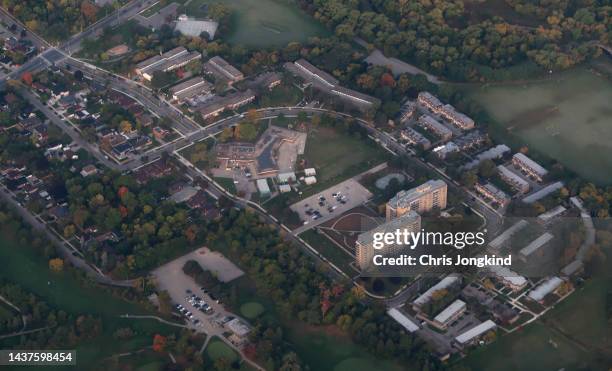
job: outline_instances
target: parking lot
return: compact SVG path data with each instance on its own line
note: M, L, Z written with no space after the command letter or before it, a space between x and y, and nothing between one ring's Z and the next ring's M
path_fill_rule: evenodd
M172 261L156 269L152 273L160 290L166 290L175 305L174 310L182 316L190 327L211 335L220 335L229 331L222 326L235 316L226 311L223 305L202 288L198 286L194 280L183 272L182 268L187 260L197 260L205 270L211 268L207 264L214 264L214 271L220 279L224 281L241 275L244 273L224 257L208 250L200 249Z
M300 228L296 229L295 233L300 233L337 216L364 203L372 197L371 193L354 179L349 179L294 204L289 208L298 213L303 224Z

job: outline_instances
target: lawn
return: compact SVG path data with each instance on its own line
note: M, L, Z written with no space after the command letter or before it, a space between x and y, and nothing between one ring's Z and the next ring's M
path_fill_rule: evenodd
M240 311L243 316L248 319L254 319L258 317L264 313L265 312L265 308L264 307L261 303L257 302L249 302L244 304L240 307Z
M235 195L237 191L234 182L233 178L229 178L215 177L214 180L230 193Z
M328 127L319 127L308 134L304 157L306 161L306 167L314 167L317 172L317 183L312 192L304 192L311 194L331 186L354 176L371 168L383 162L388 158L388 154L374 142L368 139L364 140Z
M216 338L211 340L206 349L207 355L214 361L220 358L225 358L231 363L232 363L238 360L238 356L236 352L226 344L222 341Z
M355 270L350 265L355 259L323 235L316 232L314 228L301 234L300 237L302 238L321 254L344 272L351 277L356 274Z

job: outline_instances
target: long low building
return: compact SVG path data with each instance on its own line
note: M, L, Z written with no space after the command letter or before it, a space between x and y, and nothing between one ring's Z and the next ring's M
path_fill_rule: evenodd
M205 94L209 94L212 90L212 85L201 77L196 77L176 85L169 89L171 95L173 100L179 101L190 98L196 95Z
M514 224L496 237L496 238L489 242L489 246L495 250L499 250L504 243L512 237L516 233L526 227L529 223L523 219Z
M462 130L469 130L474 128L475 124L473 119L462 113L457 111L451 104L447 104L437 108L437 113L441 116Z
M555 237L550 233L546 232L534 240L525 247L521 249L519 253L522 258L526 259L545 245Z
M159 71L166 72L172 71L184 66L193 61L201 58L201 53L197 52L190 52L183 47L178 47L169 51L141 62L136 67L136 73L141 76L147 81L151 81L155 72Z
M213 67L216 72L231 82L236 82L244 79L244 75L237 69L230 64L220 56L215 56L209 59L208 64Z
M510 202L510 197L504 192L493 185L494 184L488 183L484 184L476 183L473 188L480 194L491 201L496 203L502 206L507 206Z
M516 153L513 157L512 162L515 166L526 172L526 173L534 178L540 182L544 179L542 178L549 172L537 163L522 153Z
M497 168L500 176L502 180L503 180L519 192L523 193L527 193L529 191L530 187L529 183L521 177L502 165L499 165Z
M528 283L527 279L506 267L504 266L490 266L489 271L494 274L496 278L504 284L504 286L508 287L516 292L521 290L526 287Z
M423 293L413 301L413 307L417 310L424 305L428 303L431 299L433 293L440 290L448 288L456 284L460 283L461 279L457 276L449 275Z
M452 137L452 131L445 126L441 123L432 117L428 115L422 115L418 120L419 124L432 131L444 141L450 140Z
M400 131L400 137L405 140L412 145L421 145L425 151L431 147L431 142L421 134L410 127L406 127Z
M437 327L443 330L446 330L450 324L456 320L461 317L466 310L466 304L464 301L457 299L436 316L433 320L433 324Z
M510 148L503 144L501 144L484 151L477 155L476 155L475 159L465 165L465 169L469 170L478 166L482 161L489 160L497 159L503 157L506 153L510 152Z
M238 108L251 102L255 99L255 94L250 90L236 93L223 97L220 97L214 101L204 104L197 109L201 115L203 119L206 119L217 116L224 111Z
M522 201L525 203L532 203L545 197L555 192L563 187L564 183L560 181L550 184L543 188L526 196Z
M360 104L373 105L379 103L378 99L351 89L346 88L338 85L331 90L333 94L334 94Z
M428 92L420 92L418 95L417 102L422 106L430 110L431 111L435 111L444 104L436 97L430 93Z
M564 206L560 205L559 205L554 208L548 211L543 213L538 216L538 221L541 223L546 224L565 213L567 210Z
M405 328L408 332L412 333L418 331L420 327L416 324L399 310L395 308L392 308L387 311L388 315Z
M496 329L496 324L492 320L488 320L480 324L461 334L455 338L456 343L462 347L470 344L476 341L481 336L490 331Z
M314 79L319 82L329 87L334 87L339 84L338 80L326 72L321 70L313 65L305 59L300 59L294 62L294 64L298 69L298 70L302 72L311 79Z
M541 284L531 291L528 295L529 298L535 301L540 302L549 294L555 291L564 281L560 278L555 276L550 278Z

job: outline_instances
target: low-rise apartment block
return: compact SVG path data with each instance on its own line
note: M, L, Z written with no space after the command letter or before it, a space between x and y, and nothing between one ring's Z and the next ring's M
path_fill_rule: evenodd
M548 172L547 170L537 163L522 153L516 153L513 157L512 161L513 165L522 170L534 178L539 182L542 182L544 177Z
M236 82L244 79L244 75L237 69L230 64L220 56L214 56L208 60L208 65L212 67L215 72L231 82Z
M467 307L465 302L461 300L457 299L436 316L433 320L433 325L442 330L446 330L450 324L461 317L466 310Z
M500 176L502 180L503 180L516 190L521 193L527 193L530 188L530 184L521 177L502 165L499 165L497 168Z
M503 207L510 203L510 197L504 192L490 183L483 184L477 183L474 185L474 189L481 195L492 202L496 203Z
M386 203L386 219L389 220L403 215L411 211L415 211L419 213L426 212L435 208L440 209L446 208L447 202L447 184L441 180L431 180L419 186L408 190L400 191Z
M420 145L426 150L431 148L431 142L421 134L410 127L406 127L400 131L400 137L404 140L406 140L409 144L414 145Z
M159 55L155 56L137 64L136 69L136 73L146 80L151 81L154 73L158 71L167 72L177 69L186 65L190 62L201 58L201 53L197 52L190 52L183 47L178 47Z
M353 101L360 104L372 105L379 102L378 99L375 98L366 94L361 93L357 91L343 87L338 85L331 90L333 94L340 96L341 98L345 98Z
M475 124L473 119L462 113L455 110L454 106L447 104L439 107L436 111L439 115L447 120L462 130L469 130L474 128Z
M550 233L546 232L534 240L525 247L519 251L519 256L524 260L528 258L533 254L539 250L555 237Z
M328 73L321 70L313 65L305 59L300 59L294 62L294 64L299 70L307 76L314 79L323 84L331 88L339 84L339 81Z
M173 100L180 101L191 98L197 95L205 95L209 94L212 90L212 85L201 77L195 77L174 86L169 90Z
M234 93L224 97L220 97L213 101L200 106L198 110L204 120L217 116L226 110L231 110L236 109L251 102L255 99L255 94L250 90L245 90L247 91Z
M429 109L430 111L434 112L440 107L443 105L441 101L436 97L430 93L428 92L420 92L418 95L417 102L422 106L425 108Z
M496 324L491 320L487 320L461 334L455 338L455 344L460 347L468 346L475 343L480 337L488 332L496 329Z
M449 141L452 137L452 131L445 126L441 123L432 117L428 115L422 115L418 120L419 124L424 127L433 132L438 136L444 141Z

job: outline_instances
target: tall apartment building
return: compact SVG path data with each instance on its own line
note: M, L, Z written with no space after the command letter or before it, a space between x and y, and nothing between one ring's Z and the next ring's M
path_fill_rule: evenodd
M399 192L386 203L386 218L389 220L399 217L411 211L415 211L421 213L431 210L434 208L442 209L446 208L447 202L447 184L441 180L431 180L419 186L409 190L404 190Z
M395 233L396 230L406 230L409 232L417 232L421 230L421 218L415 211L410 211L395 219L386 221L385 223L369 231L360 234L356 242L356 262L362 271L370 266L373 258L375 254L381 254L385 256L398 256L406 246L404 245L385 245L384 249L376 250L373 246L374 238L374 234L379 233Z

